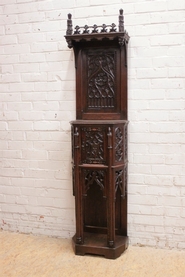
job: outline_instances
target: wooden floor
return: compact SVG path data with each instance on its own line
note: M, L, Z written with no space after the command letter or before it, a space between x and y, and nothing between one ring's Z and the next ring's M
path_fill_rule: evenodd
M73 252L71 241L67 239L53 238L42 236L36 236L0 231L0 277L74 277L100 277L98 276L107 277L154 277L185 277L185 251L165 250L156 249L145 247L137 247L129 246L128 250L119 258L115 260L109 260L102 257L92 256L75 256Z

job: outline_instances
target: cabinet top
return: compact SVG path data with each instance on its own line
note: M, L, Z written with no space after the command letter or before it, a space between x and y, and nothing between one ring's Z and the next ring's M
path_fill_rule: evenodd
M81 27L77 25L73 31L72 19L72 15L68 13L67 25L67 29L65 38L67 42L69 48L70 48L74 47L76 43L78 43L82 41L96 41L94 40L101 41L105 40L108 41L117 41L120 46L122 46L127 43L128 43L129 39L129 35L128 34L124 28L124 20L123 11L121 8L119 12L119 20L118 31L117 31L115 22L109 25L104 24L100 25L93 24L95 25L92 26L84 25L86 26Z
M71 121L70 124L83 125L109 125L124 124L128 124L128 121L126 120L73 120L75 121Z

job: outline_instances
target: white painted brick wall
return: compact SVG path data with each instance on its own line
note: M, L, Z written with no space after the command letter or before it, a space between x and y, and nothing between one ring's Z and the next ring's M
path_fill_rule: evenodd
M73 52L68 48L64 38L66 27L67 13L72 12L74 25L118 22L118 9L124 8L126 29L131 37L128 56L129 90L129 180L128 189L129 195L128 218L129 236L132 244L185 249L184 237L185 233L185 98L185 61L184 57L185 49L185 1L162 0L157 1L119 0L72 0L68 1L60 0L0 0L0 158L0 227L5 230L64 237L71 237L75 231L74 200L72 195L71 170L70 121L75 118L75 74Z

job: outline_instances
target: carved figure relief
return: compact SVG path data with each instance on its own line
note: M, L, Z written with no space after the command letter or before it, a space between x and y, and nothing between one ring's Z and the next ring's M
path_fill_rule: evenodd
M82 128L82 162L85 163L105 163L104 143L104 139L105 133L103 128L95 128L86 127Z
M89 52L88 57L88 98L87 100L88 104L88 108L113 108L115 105L115 56L114 52L100 51L97 52L93 51L94 52Z

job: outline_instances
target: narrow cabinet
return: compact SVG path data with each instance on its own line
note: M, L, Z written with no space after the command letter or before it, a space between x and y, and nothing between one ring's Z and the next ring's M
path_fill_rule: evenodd
M80 255L91 254L100 255L110 259L114 259L120 256L128 246L127 225L127 129L128 122L127 119L127 46L129 39L128 33L124 30L123 19L123 10L120 10L118 31L115 24L98 26L97 25L80 27L76 26L73 32L71 13L68 16L66 38L69 47L74 49L76 73L76 120L71 122L73 167L73 190L75 198L76 226L76 233L73 239L73 243L75 254Z

